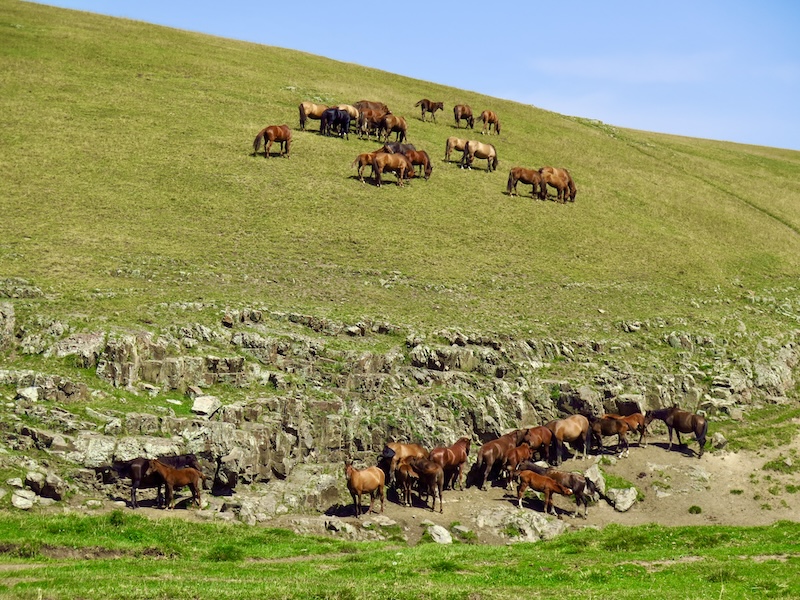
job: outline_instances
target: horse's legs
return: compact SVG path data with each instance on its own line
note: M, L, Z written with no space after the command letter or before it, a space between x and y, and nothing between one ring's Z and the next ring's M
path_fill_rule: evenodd
M525 491L528 486L527 482L523 481L521 481L519 486L518 489L517 495L518 499L518 507L522 509L522 500Z
M671 450L672 445L673 429L672 427L668 425L667 428L668 428L669 440L668 451Z
M137 489L137 485L136 483L132 481L131 494L131 506L133 509L138 508L138 505L136 495Z
M273 143L273 140L270 139L268 143L266 143L265 148L265 158L269 158L269 151Z

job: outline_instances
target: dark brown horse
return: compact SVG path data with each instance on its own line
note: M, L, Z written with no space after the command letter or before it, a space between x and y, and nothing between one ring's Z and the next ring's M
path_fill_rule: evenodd
M474 483L480 489L484 489L486 482L489 478L490 474L495 467L501 467L502 463L507 451L521 444L528 429L520 429L512 431L501 436L482 445L477 454L477 459L470 472L467 484Z
M314 102L304 101L298 105L300 126L301 130L305 130L306 123L308 119L320 120L324 112L328 107L327 105L312 103Z
M622 420L627 423L631 431L639 432L640 436L638 441L638 445L641 446L647 432L644 414L637 412L624 416L617 414L604 414L602 418L609 418ZM646 441L644 445L646 448Z
M552 443L552 431L543 425L528 429L523 441L528 444L534 453L538 451L543 460L549 461L550 447Z
M407 140L407 123L404 117L399 117L392 114L386 114L382 119L379 128L378 135L384 135L384 142L388 141L390 134L395 132L396 136L395 141L402 142Z
M460 489L463 490L463 470L467 462L469 452L471 445L471 441L469 437L462 437L451 446L447 447L437 447L430 451L429 459L441 465L445 474L445 488L454 489L457 481Z
M451 152L455 150L463 152L469 140L451 136L446 141L445 157L444 160L446 161L450 161ZM461 159L463 162L463 153Z
M527 443L523 442L518 446L507 450L503 459L503 465L508 477L506 488L510 489L516 474L517 468L519 464L532 458L532 449Z
M526 184L532 185L531 196L541 199L546 199L546 185L543 181L542 177L538 170L532 169L528 169L521 167L513 167L510 171L507 184L507 193L511 196L516 195L516 187L519 182Z
M553 420L545 425L553 434L552 446L555 452L554 460L556 465L561 464L565 450L564 442L579 442L582 446L583 456L579 458L585 458L589 449L590 441L590 434L589 421L585 416L577 414L566 417L567 418Z
M420 169L419 176L424 176L424 180L428 180L432 172L433 166L429 156L426 151L422 150L421 151L413 150L406 150L404 153L415 167L419 165Z
M424 493L428 496L432 496L433 500L431 510L435 512L436 497L439 496L440 510L441 514L443 511L443 506L442 493L444 485L444 472L441 465L426 458L416 457L409 457L404 460L413 470L417 475L419 479L419 486L420 496Z
M374 502L376 497L380 497L381 503L381 514L384 510L385 492L385 473L378 467L369 467L362 470L355 469L350 461L345 461L345 475L347 482L347 487L351 494L353 500L356 517L360 518L362 506L361 501L363 493L370 493L370 506L367 512L372 512Z
M436 117L435 112L438 110L443 110L443 102L434 102L427 99L422 99L415 104L415 107L421 107L421 120L425 122L425 116L427 112L431 113L433 118L434 122L436 122Z
M519 485L517 495L519 508L522 508L522 499L525 491L529 487L544 494L544 512L547 513L549 507L553 515L557 515L552 502L552 494L557 493L566 496L574 494L571 489L565 487L550 477L542 475L530 470L524 470L519 473L520 484Z
M500 123L499 119L497 115L494 111L488 110L484 110L479 117L483 122L482 134L491 133L492 127L493 125L496 134L500 135Z
M551 467L545 467L533 462L524 462L517 466L520 471L526 470L530 470L542 475L552 478L563 486L572 490L576 501L576 510L572 517L577 516L580 505L583 504L584 508L583 518L587 518L588 507L588 503L594 500L597 493L597 489L595 483L590 479L579 473L562 471Z
M397 177L397 186L404 186L404 179L414 177L415 170L413 165L408 157L403 154L391 154L378 152L373 159L373 171L375 175L376 184L379 188L382 184L382 174L386 171L394 172Z
M577 190L571 175L567 169L544 166L539 171L544 183L557 189L557 200L562 203L565 203L567 199L574 203ZM545 199L546 197L546 188L545 190Z
M471 109L469 105L460 105L455 105L453 109L455 122L458 129L460 127L460 123L463 118L465 121L465 127L474 128L474 117Z
M615 435L617 436L617 450L620 454L621 458L629 455L629 445L627 439L627 434L630 428L627 422L619 419L608 418L602 418L598 419L592 419L590 425L592 440L599 448L600 454L604 454L604 447L602 438Z
M475 158L487 159L487 171L490 172L496 169L498 162L497 152L494 145L469 140L465 146L461 161L462 168L465 166L470 169Z
M284 124L279 126L267 126L258 133L253 143L254 155L257 154L258 149L263 139L264 142L264 154L265 158L269 158L269 151L274 141L280 143L280 156L284 156L284 150L286 157L289 157L292 134L288 126Z
M654 419L662 420L667 426L669 434L669 443L668 450L671 450L672 444L672 434L674 429L677 435L678 444L683 445L680 438L680 433L694 433L696 439L699 445L699 449L698 458L702 457L704 450L708 425L707 420L701 415L681 410L676 404L671 407L659 409L646 412L644 422L645 426L649 425Z

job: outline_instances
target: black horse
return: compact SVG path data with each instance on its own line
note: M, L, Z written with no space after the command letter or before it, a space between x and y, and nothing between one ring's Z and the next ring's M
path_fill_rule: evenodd
M138 508L136 492L140 488L157 488L157 506L162 506L164 502L164 497L162 492L163 478L156 472L147 475L151 459L143 458L137 458L132 460L115 462L111 465L111 469L120 478L127 478L131 480L131 508ZM193 454L172 456L161 456L157 458L162 463L175 468L191 467L202 472L197 457Z
M321 119L320 132L325 135L331 135L333 131L340 137L344 137L349 140L349 132L351 117L347 111L336 108L330 108L324 111Z

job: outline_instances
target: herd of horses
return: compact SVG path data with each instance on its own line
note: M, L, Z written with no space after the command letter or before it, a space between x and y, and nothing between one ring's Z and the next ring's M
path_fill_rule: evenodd
M677 405L666 408L628 415L606 414L599 418L577 414L553 420L541 426L514 430L484 443L477 451L475 461L464 476L468 464L471 442L469 437L462 437L451 446L440 446L429 451L419 444L394 442L386 444L375 465L361 470L354 468L351 461L344 461L347 486L351 494L356 518L362 514L361 496L369 493L371 500L368 512L373 510L374 501L380 497L382 513L387 487L395 489L399 503L405 506L412 505L412 491L416 488L419 502L435 511L437 497L439 501L439 512L443 512L442 493L446 490L474 486L484 491L488 482L493 481L511 490L514 481L518 482L516 498L520 508L527 488L540 492L544 495L543 510L558 516L552 502L552 494L573 496L576 501L575 517L582 505L584 519L588 511L588 505L598 493L595 483L584 475L559 469L567 454L566 443L573 447L576 457L579 449L584 459L595 446L601 454L607 451L602 438L617 436L616 450L622 458L629 455L628 433L639 433L638 445L646 444L647 427L656 418L666 424L669 435L668 451L672 449L673 430L677 434L678 444L682 445L679 433L693 433L699 445L698 458L702 457L706 442L707 422L704 416L680 409Z
M305 131L309 120L319 120L320 134L348 139L351 131L355 131L360 138L370 140L372 135L384 142L384 147L372 152L359 154L351 166L358 168L358 179L364 184L363 170L367 165L372 167L371 179L378 188L383 184L382 173L389 172L396 174L398 186L403 186L405 180L415 176L415 167L419 167L426 180L430 177L432 165L426 152L418 150L408 143L408 123L404 117L394 115L385 103L374 101L362 100L353 104L339 104L332 106L305 101L298 105L300 130ZM517 183L532 185L531 196L543 200L547 198L548 185L555 189L557 202L574 201L578 190L568 169L546 166L537 170L520 167L511 168L506 190L509 196L516 195ZM452 150L463 152L459 164L462 168L471 169L475 159L486 160L488 173L496 170L499 161L496 145L452 136L447 139L445 149L445 161L449 162ZM267 126L258 133L253 143L253 154L256 155L263 143L265 158L269 158L273 143L279 143L279 156L290 157L292 134L288 124ZM465 128L474 129L476 119L470 105L458 104L453 107L455 125L459 130L463 120ZM483 124L481 134L501 133L500 119L495 111L482 110L478 118ZM444 109L444 103L423 98L413 106L421 108L420 119L424 122L428 113L436 123L436 112ZM403 145L403 149L395 152L386 150L391 134L395 134L394 143ZM397 154L406 156L387 157L380 154ZM427 157L411 154L421 152Z

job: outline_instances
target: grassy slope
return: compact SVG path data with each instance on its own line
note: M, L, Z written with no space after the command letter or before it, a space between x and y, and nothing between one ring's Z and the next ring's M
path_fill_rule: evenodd
M632 131L300 53L31 4L0 0L0 161L4 183L0 203L0 277L24 277L46 290L54 308L131 322L161 301L209 301L303 311L345 319L368 317L433 327L448 325L507 330L568 327L583 322L600 329L621 318L676 317L719 318L722 309L704 298L744 296L742 290L787 289L800 273L800 153ZM331 139L296 131L299 101L353 102L362 98L381 100L410 120L410 141L429 151L435 162L433 177L402 189L358 184L349 165L358 153L376 148L376 142ZM494 140L501 160L499 172L463 171L442 161L445 138L454 134L451 106L460 101L499 112L504 134ZM506 176L511 165L569 167L579 187L577 202L566 206L504 195ZM253 136L264 125L286 122L296 129L292 158L268 160L250 155ZM446 102L438 124L422 123L413 105L422 96Z

